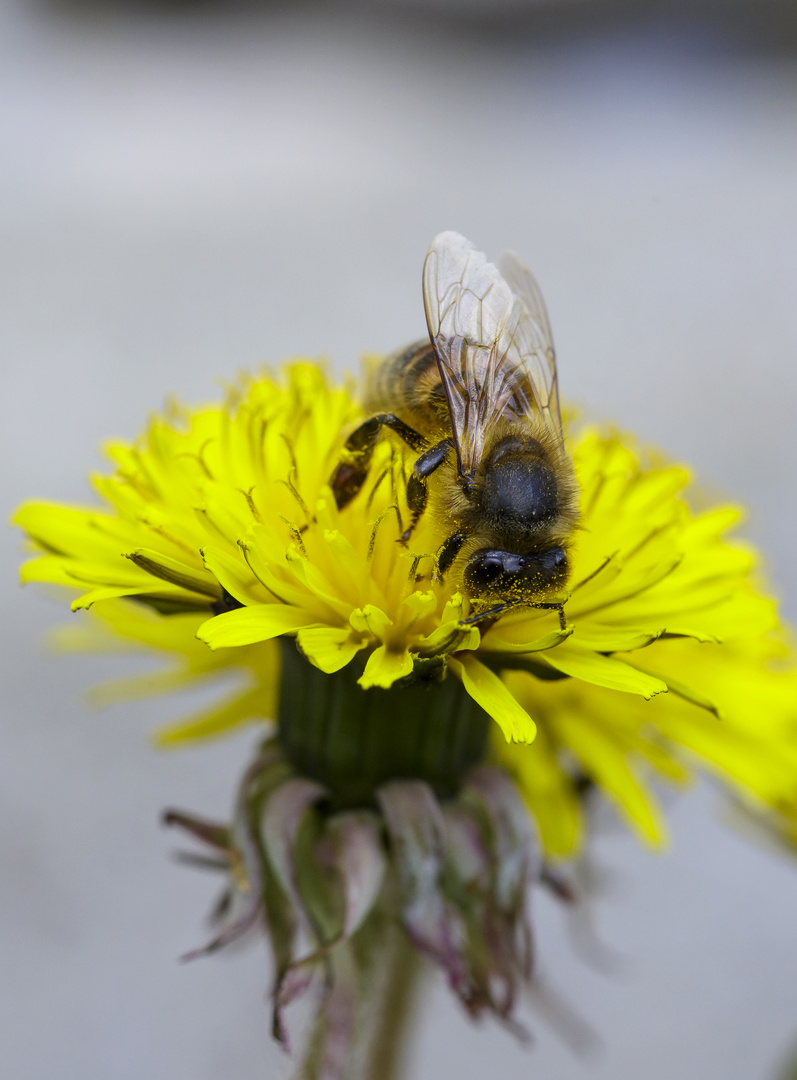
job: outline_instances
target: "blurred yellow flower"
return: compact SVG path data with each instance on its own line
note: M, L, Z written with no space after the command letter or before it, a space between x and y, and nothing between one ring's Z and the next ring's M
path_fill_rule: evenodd
M153 419L138 443L107 447L116 471L93 479L106 510L29 502L15 516L39 555L23 567L22 578L79 589L72 609L92 608L91 624L60 634L70 648L91 648L114 642L173 655L176 664L164 673L118 686L122 692L159 692L239 668L241 690L159 736L165 742L216 734L245 721L277 718L280 660L277 638L292 637L309 662L328 675L353 665L363 690L452 676L496 723L491 755L517 779L549 856L575 853L582 837L579 791L586 779L599 787L646 842L659 845L666 834L648 781L651 774L681 784L697 762L791 831L797 818L797 672L779 636L776 605L756 591L756 555L748 545L725 537L740 515L732 506L695 514L681 495L690 480L687 470L655 460L617 433L586 429L568 440L581 491L581 524L570 558L573 573L563 626L554 612L524 607L483 625L465 622L473 612L453 570L441 581L434 557L445 535L433 512L424 514L408 545L399 543L406 517L404 449L388 437L379 443L366 484L352 502L339 511L328 485L350 431L363 414L351 390L332 384L318 366L299 362L272 376L242 381L220 406L171 411Z

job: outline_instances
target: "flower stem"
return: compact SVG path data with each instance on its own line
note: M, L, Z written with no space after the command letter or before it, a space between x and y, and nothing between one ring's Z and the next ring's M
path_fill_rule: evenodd
M393 935L390 962L387 969L380 999L374 1010L374 1030L362 1080L400 1080L407 1054L411 1024L418 1002L423 960L401 930L396 930Z
M326 999L325 1005L313 1021L294 1080L400 1080L406 1056L423 960L410 943L403 930L391 919L385 920L378 914L365 929L366 936L341 966L341 952L336 953L337 965L336 980ZM341 977L346 978L346 968L355 981L342 985ZM360 998L359 1003L353 1002L351 991ZM340 993L336 1006L333 999Z

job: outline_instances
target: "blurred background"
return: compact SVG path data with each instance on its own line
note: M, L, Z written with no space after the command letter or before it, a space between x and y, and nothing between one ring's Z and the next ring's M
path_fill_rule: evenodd
M565 398L692 463L712 497L741 499L752 509L744 531L767 551L767 569L793 620L797 615L795 479L797 382L797 10L792 1L382 0L366 3L83 3L1 0L0 5L0 343L4 514L27 496L84 502L103 439L132 438L169 391L189 401L216 399L220 377L296 354L329 357L338 370L354 369L363 351L388 351L424 333L419 277L425 249L438 230L456 228L491 254L514 247L538 275L551 311ZM16 585L19 537L2 531L3 724L0 1027L4 1075L20 1080L222 1080L288 1076L289 1066L268 1037L267 968L261 943L182 967L175 958L200 941L215 882L169 862L172 840L157 827L160 808L173 804L222 818L254 734L190 750L156 755L146 734L190 703L172 700L89 713L80 697L86 686L132 666L105 658L43 658L42 633L70 616L63 605ZM614 975L595 971L574 950L557 907L541 896L536 914L541 968L562 997L600 1033L603 1051L583 1061L532 1013L537 1045L525 1051L494 1024L474 1030L436 982L417 1024L411 1078L544 1077L548 1080L781 1080L797 1036L796 865L723 825L706 784L671 802L672 850L656 857L610 826L596 848L613 881L594 909L600 936L627 959Z

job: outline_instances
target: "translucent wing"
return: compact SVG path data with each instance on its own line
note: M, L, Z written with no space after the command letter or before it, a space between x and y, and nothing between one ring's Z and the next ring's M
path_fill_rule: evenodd
M536 405L543 417L561 436L562 431L555 352L548 313L539 285L530 271L513 251L502 253L497 262L498 268L518 302L526 309L520 324L522 329L521 360Z
M461 235L448 231L435 237L424 263L423 285L427 322L448 403L460 474L473 475L493 427L506 412L521 417L537 413L561 440L555 361L547 317L539 290L530 274L514 256L504 258L508 279Z

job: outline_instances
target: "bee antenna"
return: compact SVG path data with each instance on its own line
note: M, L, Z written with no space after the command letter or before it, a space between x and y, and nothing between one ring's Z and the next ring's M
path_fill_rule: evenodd
M490 618L494 618L511 608L525 605L523 600L514 600L477 614L459 622L459 626L469 626ZM567 629L567 625L563 603L534 603L526 605L537 608L554 610L558 612L560 627L563 631Z
M460 621L459 626L465 626L473 625L488 618L494 618L508 609L514 607L519 606L521 601L509 601L494 608L479 613L464 620Z

